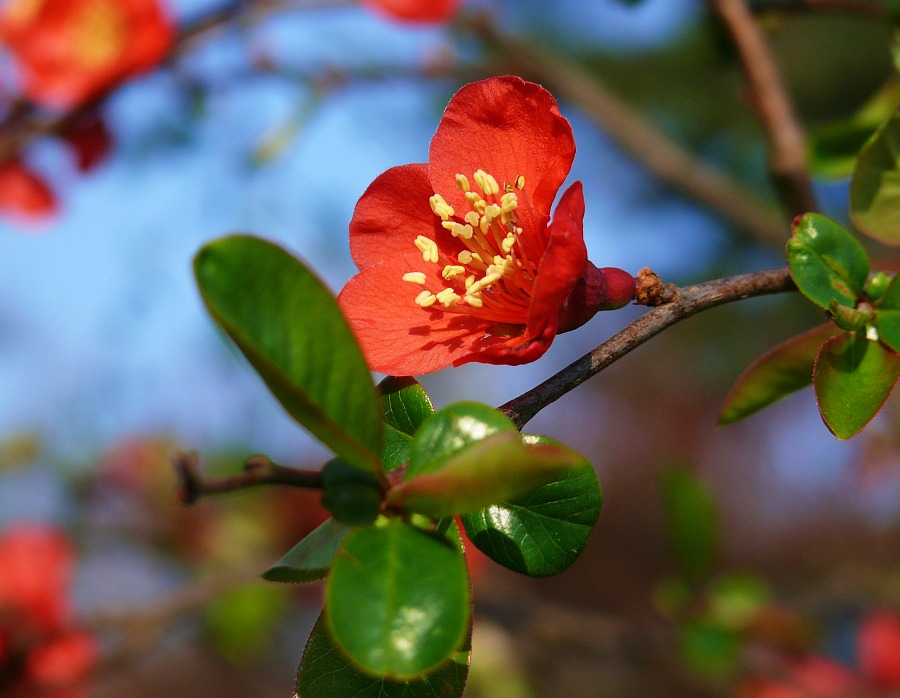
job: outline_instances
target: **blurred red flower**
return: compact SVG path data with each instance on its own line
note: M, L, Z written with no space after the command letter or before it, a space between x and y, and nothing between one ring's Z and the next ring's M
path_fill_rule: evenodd
M450 21L458 12L462 0L363 0L364 4L379 13L395 20L415 22L443 22Z
M16 696L34 695L75 698L85 695L78 686L96 660L98 646L92 635L72 628L69 583L74 561L74 553L67 538L56 529L34 525L19 525L6 530L0 538L0 694Z
M157 0L9 0L0 11L0 36L15 59L20 71L22 92L26 98L38 104L58 108L70 108L80 105L127 78L149 70L161 62L172 43L174 32L173 22Z
M113 146L113 139L104 119L95 111L91 110L89 113L69 124L61 133L62 138L72 151L77 169L83 173L89 172L107 158Z
M472 361L500 364L522 364L543 356L557 332L571 330L587 321L597 310L624 306L634 298L635 280L621 269L598 269L588 261L583 236L584 199L580 182L574 183L561 197L551 222L550 208L570 169L576 150L571 128L546 89L515 77L496 77L464 86L450 101L431 144L429 163L393 167L375 179L358 202L350 226L350 250L360 271L342 290L338 299L373 370L396 375L420 374Z
M19 159L15 158L0 165L0 214L10 217L20 222L38 222L57 213L57 201L52 191L46 182L22 163Z
M862 621L859 629L857 643L857 653L860 673L872 688L900 690L900 613L890 610L881 610L869 614Z

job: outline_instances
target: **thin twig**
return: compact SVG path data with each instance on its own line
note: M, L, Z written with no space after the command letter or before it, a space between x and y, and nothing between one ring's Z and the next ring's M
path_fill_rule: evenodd
M745 74L750 97L766 134L769 145L769 162L772 178L781 196L790 218L805 212L819 210L806 162L805 137L801 126L796 118L779 70L763 34L744 0L709 0L711 7L721 20L730 35L739 55Z
M712 209L740 231L756 239L782 248L786 240L787 230L771 203L765 201L720 171L699 159L670 138L652 122L606 89L597 79L571 60L534 41L525 42L499 32L485 17L470 18L470 24L487 43L501 50L505 60L510 62L517 72L544 85L558 97L578 107L621 147L656 176L683 194Z
M756 296L785 292L796 289L787 267L780 269L755 272L711 281L680 289L676 300L651 310L590 352L534 388L499 407L521 428L541 410L654 336L678 322L699 312L723 304Z
M313 489L322 489L322 476L320 471L308 471L277 465L263 455L252 456L245 461L243 474L214 479L204 479L200 473L199 458L196 452L178 452L173 457L173 463L180 482L178 498L185 505L194 504L201 496L220 494L241 490L261 485L281 485Z

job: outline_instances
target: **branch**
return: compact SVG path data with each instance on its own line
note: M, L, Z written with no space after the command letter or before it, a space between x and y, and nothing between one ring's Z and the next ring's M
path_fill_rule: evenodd
M756 272L719 279L679 289L676 300L654 308L590 352L534 388L499 407L521 428L541 410L654 336L678 322L704 310L723 304L756 296L786 292L796 289L787 267L780 269Z
M888 17L887 4L876 0L754 0L751 4L751 11L756 12L789 12L817 11L839 13L877 21L883 21Z
M239 475L215 479L204 479L200 473L199 458L196 452L178 452L173 457L173 463L180 482L178 500L187 506L195 503L201 496L219 494L245 489L256 486L271 484L314 489L322 489L322 476L320 471L301 470L275 464L265 456L260 455L252 456L244 462L244 472Z
M683 194L712 209L740 231L757 240L782 248L786 240L786 229L779 216L774 214L772 205L723 173L699 159L670 138L653 123L610 92L593 76L569 59L533 41L524 42L498 32L485 18L471 18L470 25L489 44L501 50L506 58L514 64L516 71L546 86L559 97L578 107L621 147L656 176Z
M750 95L769 142L769 159L771 175L791 218L805 212L819 210L806 162L805 135L795 116L777 65L761 31L744 0L709 0L711 6L728 31L737 50L744 70Z

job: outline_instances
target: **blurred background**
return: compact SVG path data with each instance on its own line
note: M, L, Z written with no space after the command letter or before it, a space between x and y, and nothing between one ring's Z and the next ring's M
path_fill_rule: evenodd
M284 464L317 468L328 453L289 419L237 351L228 346L205 314L191 275L191 258L203 242L234 231L251 232L284 244L313 267L336 293L354 272L346 230L358 197L377 175L393 165L427 161L428 144L451 94L474 78L513 72L546 85L573 126L578 150L571 176L586 185L585 235L592 262L636 272L646 266L677 285L782 265L790 225L768 180L765 137L748 103L735 50L705 3L694 0L490 0L463 3L462 14L449 22L409 23L354 3L181 0L168 8L180 28L201 27L162 66L115 89L96 106L113 144L103 160L82 174L64 141L48 135L30 138L20 156L53 190L57 211L50 217L5 216L0 224L0 532L25 521L58 525L78 550L73 586L78 618L100 633L102 656L85 696L286 696L321 600L319 587L289 588L253 581L324 516L313 494L268 488L180 507L170 457L178 449L198 450L208 475L238 472L243 458L260 451ZM900 609L900 409L894 400L859 437L839 443L822 424L811 391L803 390L737 425L716 427L717 412L733 380L760 353L823 319L812 304L791 293L712 310L672 328L540 413L525 429L567 442L594 463L604 489L604 508L585 555L562 576L530 580L486 562L477 566L475 649L468 696L822 696L805 676L861 675L859 635L869 619ZM893 80L890 24L876 11L834 11L827 2L751 2L775 53L801 121L815 141ZM544 358L525 367L462 366L421 379L437 407L465 398L499 405L529 389L641 315L626 307L558 338ZM666 178L618 136L621 126L564 84L571 71L588 78L604 99L638 113L655 132L718 171L759 215L754 222L715 208ZM847 223L847 174L812 159L822 212ZM17 66L3 63L9 119L16 117ZM880 268L897 268L897 254L868 243ZM861 695L896 695L897 685L866 685ZM797 692L764 694L773 681ZM229 18L204 26L226 6ZM896 618L891 648L900 655Z

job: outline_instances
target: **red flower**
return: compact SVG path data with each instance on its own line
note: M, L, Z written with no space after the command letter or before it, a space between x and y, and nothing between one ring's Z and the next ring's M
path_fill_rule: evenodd
M900 689L900 613L889 610L881 610L870 614L861 621L857 642L858 659L860 672L873 688L886 689Z
M29 169L18 158L0 164L0 213L22 221L35 222L53 215L58 210L55 196L45 181Z
M67 126L60 135L72 151L77 169L82 173L86 173L93 169L107 158L113 146L113 139L104 119L96 111L92 111Z
M74 698L82 695L78 685L95 661L97 654L97 644L92 635L69 628L71 614L68 587L75 556L67 539L56 530L43 526L22 525L7 530L0 538L0 695L25 696L35 695Z
M378 177L360 198L350 224L350 250L360 271L341 291L339 300L373 370L394 375L420 374L471 361L516 365L540 358L558 333L580 326L598 310L620 307L634 299L635 280L619 269L598 269L588 262L582 227L584 200L580 181L563 193L551 222L550 211L554 198L569 172L576 150L571 128L547 90L516 77L498 77L466 85L451 99L430 145L430 163L393 167Z
M458 13L461 0L363 0L365 5L386 16L400 21L421 22L443 22L450 21Z
M0 12L0 35L20 67L23 93L29 99L39 104L61 108L75 107L96 96L120 81L153 68L165 57L173 38L173 24L157 0L9 0Z

